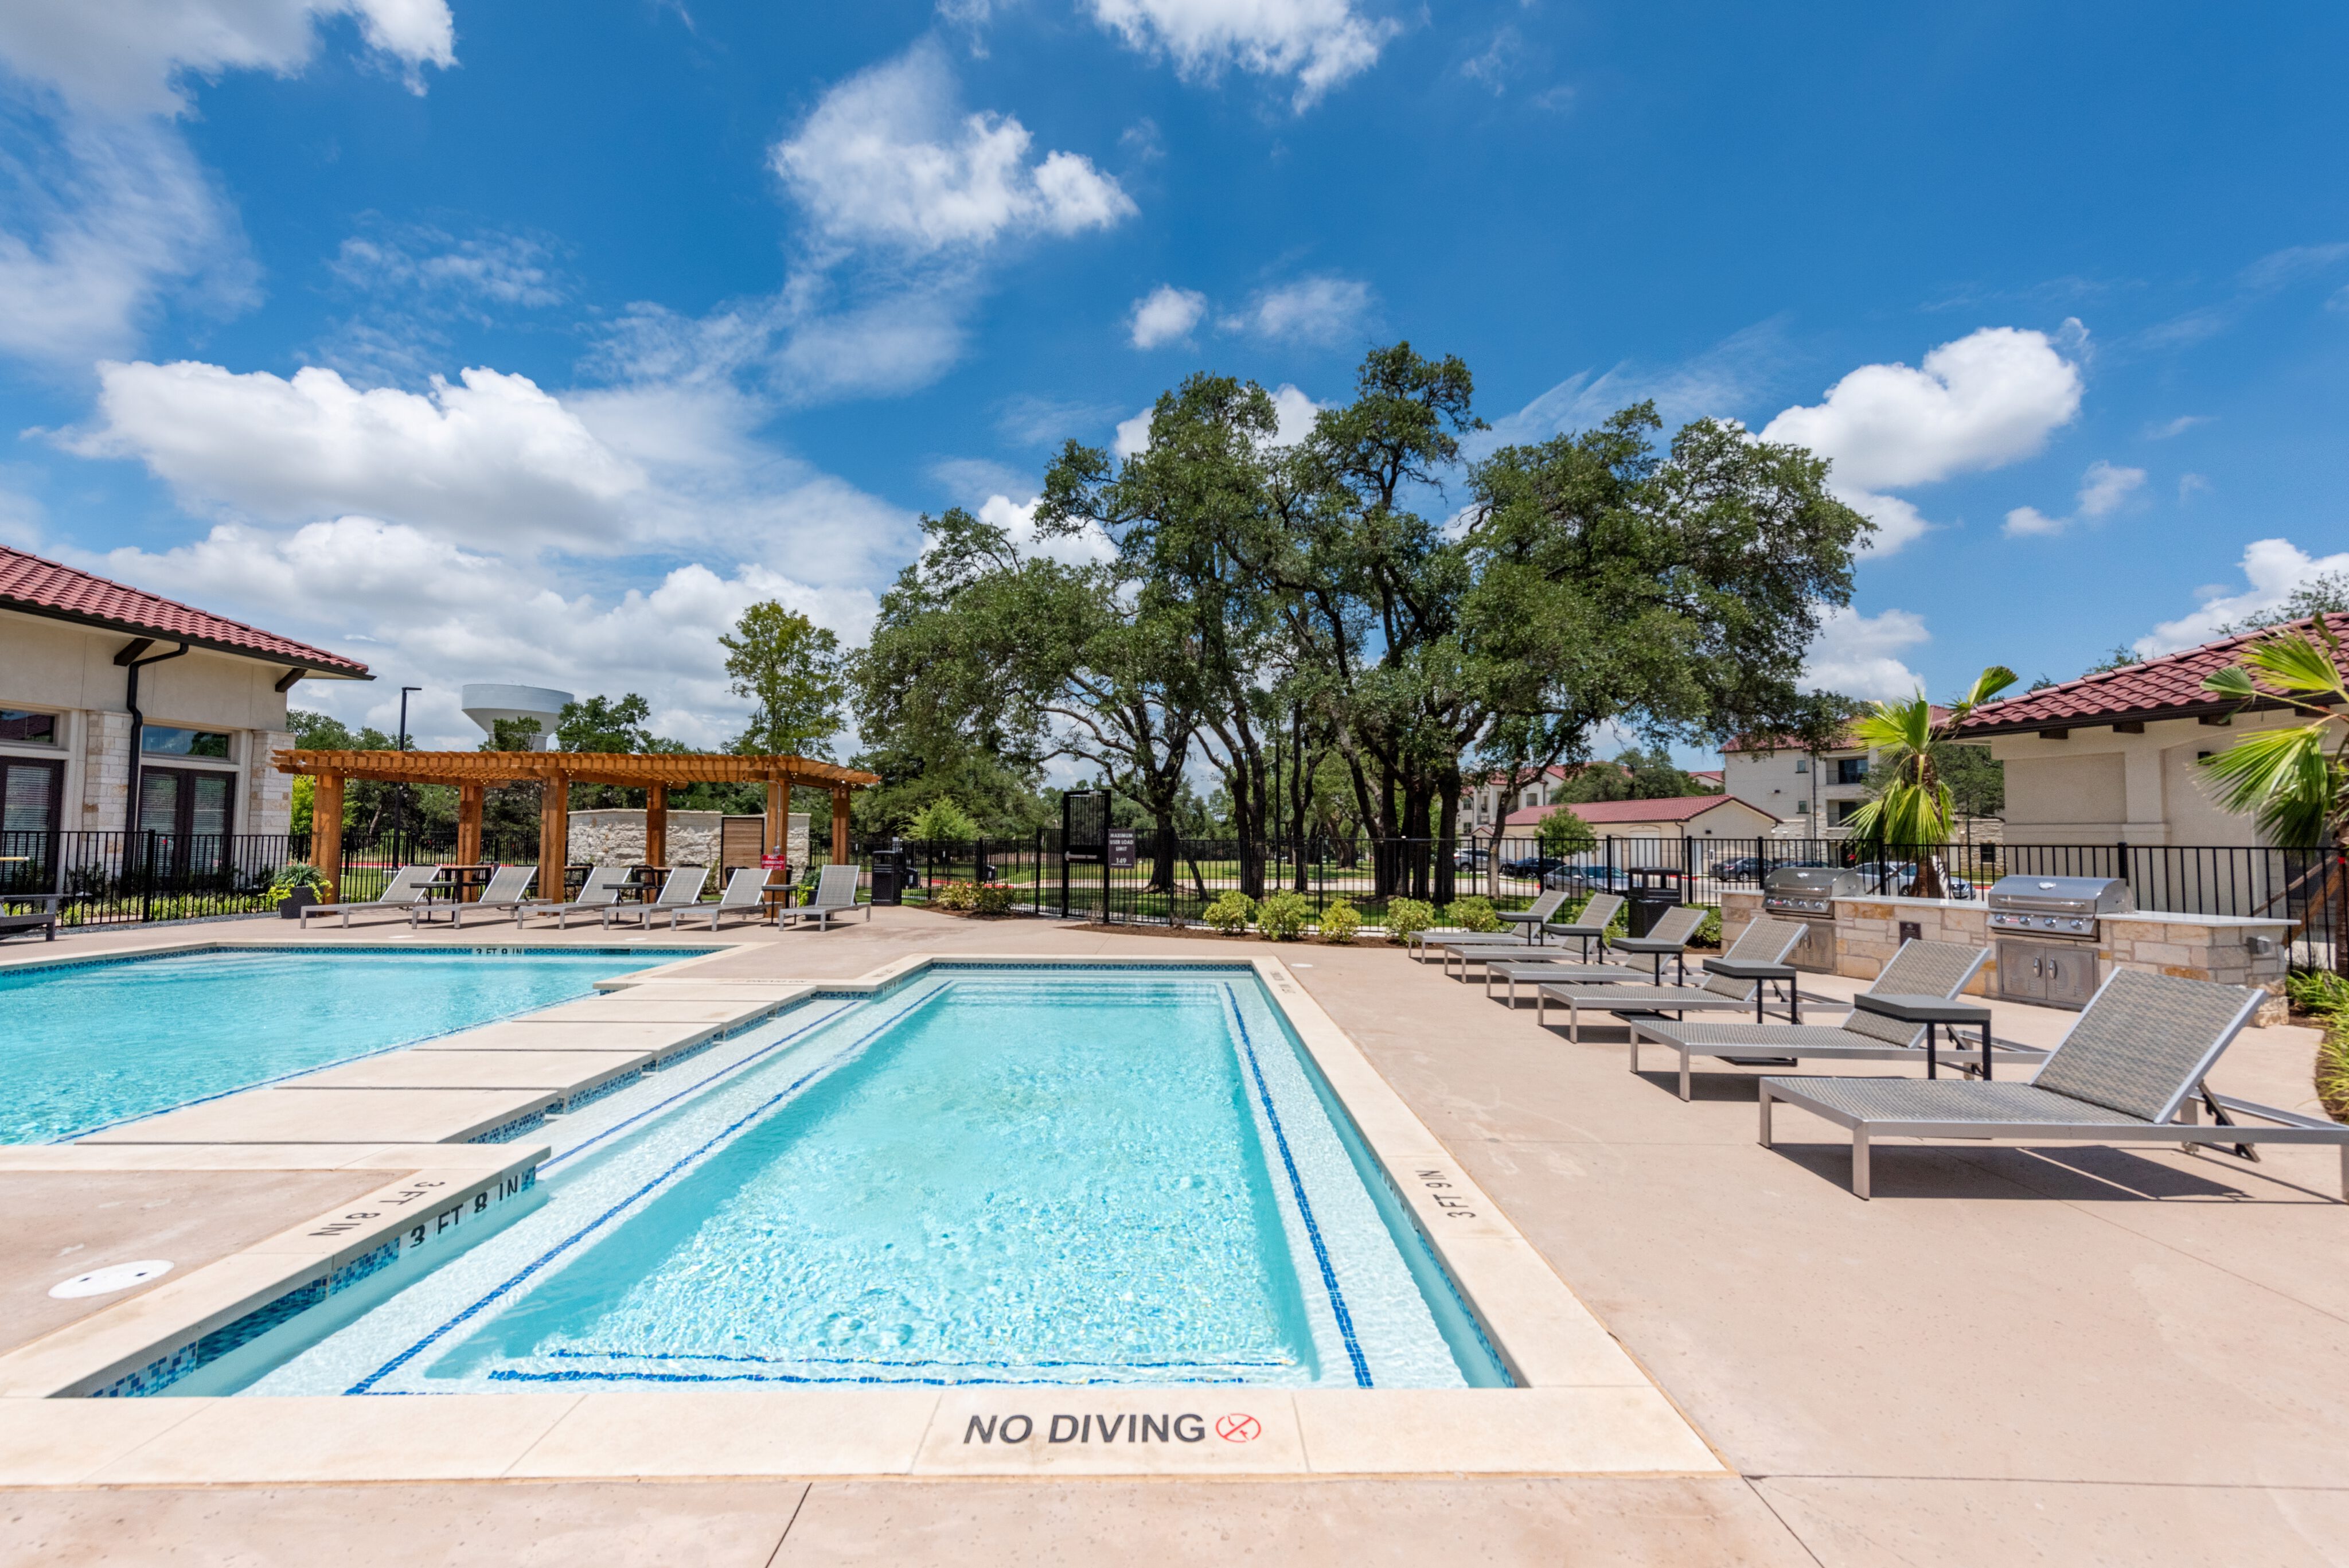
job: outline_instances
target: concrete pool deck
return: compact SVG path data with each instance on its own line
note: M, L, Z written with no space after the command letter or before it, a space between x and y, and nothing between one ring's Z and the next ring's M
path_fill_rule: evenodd
M295 1560L331 1538L338 1561L578 1561L679 1562L1032 1562L1058 1560L1636 1562L2333 1562L2349 1531L2349 1488L2337 1477L2349 1407L2335 1373L2349 1348L2349 1241L2329 1152L2273 1147L2260 1165L2151 1150L1884 1147L1872 1204L1849 1195L1845 1142L1825 1125L1783 1112L1779 1147L1757 1147L1750 1073L1700 1071L1692 1105L1677 1099L1676 1071L1630 1075L1619 1040L1571 1044L1391 948L1269 948L1007 921L966 921L907 909L830 931L726 932L732 950L694 962L695 986L852 978L916 952L1205 958L1278 953L1393 1089L1737 1473L1710 1479L1443 1477L1336 1480L698 1480L674 1468L638 1486L511 1480L487 1484L174 1489L161 1467L135 1482L12 1491L0 1505L0 1543L28 1560ZM2312 1104L2308 1030L2247 1032L2213 1075L2220 1090L2286 1106ZM2069 1015L1999 1005L2001 1035L2052 1044ZM126 1252L55 1261L48 1277L148 1252L131 1226L109 1234ZM599 933L529 931L530 944L595 946ZM104 1158L198 1157L152 1146ZM0 1157L0 1202L12 1201L8 1159ZM203 934L243 940L255 921Z

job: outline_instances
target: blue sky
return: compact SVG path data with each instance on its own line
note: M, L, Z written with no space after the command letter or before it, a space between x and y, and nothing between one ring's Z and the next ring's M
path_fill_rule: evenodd
M1061 438L1102 443L1189 370L1212 367L1278 388L1291 414L1343 396L1364 347L1398 337L1468 360L1495 439L1541 439L1640 397L1815 444L1884 534L1813 655L1819 680L1871 697L1959 688L1986 661L2065 679L2118 643L2177 647L2349 561L2341 509L2349 393L2349 218L2339 169L2349 15L2326 7L1772 8L1299 0L964 0L846 7L399 0L16 0L0 26L0 537L368 659L376 687L304 686L298 701L385 723L401 683L422 685L420 734L470 744L454 689L471 679L646 693L668 733L715 743L736 723L713 637L750 600L780 596L859 641L876 595L915 547L916 514L961 503L1017 523Z

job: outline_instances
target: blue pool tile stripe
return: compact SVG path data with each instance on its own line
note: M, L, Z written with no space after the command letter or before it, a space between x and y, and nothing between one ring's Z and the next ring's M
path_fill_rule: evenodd
M1314 1218L1313 1211L1233 988L1227 983L1223 987L1228 1017L1255 1082L1260 1104L1272 1130L1278 1153L1314 1252L1319 1269L1359 1387L1372 1387L1372 1380L1323 1238Z
M548 1265L687 1170L740 1131L860 1053L872 1042L952 989L942 985L938 991L901 1012L883 1022L688 1152L504 1281L352 1386L347 1393L363 1395L449 1334L528 1282Z

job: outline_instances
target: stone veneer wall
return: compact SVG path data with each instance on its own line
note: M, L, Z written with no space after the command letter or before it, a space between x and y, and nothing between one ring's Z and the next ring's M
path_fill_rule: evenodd
M293 775L278 772L270 761L273 752L293 748L294 737L288 731L250 731L245 738L252 750L249 761L247 788L235 829L240 834L285 834L290 829Z
M2271 995L2254 1021L2262 1026L2283 1022L2288 1009L2282 987L2287 969L2287 922L2203 923L2172 919L2134 920L2123 918L2102 921L2099 954L2105 964L2262 989ZM1899 922L1916 923L1920 940L1997 947L1988 931L1986 906L1981 901L1860 899L1837 899L1837 973L1861 980L1873 980L1900 944ZM1724 890L1722 900L1724 947L1761 910L1760 892ZM1995 995L1997 987L1995 955L1968 987L1968 994ZM2247 940L2255 934L2271 938L2271 952L2254 956Z
M129 717L127 711L86 711L83 715L81 821L66 823L67 827L93 831L119 831L124 827L128 803Z
M574 864L629 865L642 863L645 848L645 813L639 809L576 810L569 814L569 849ZM672 810L667 814L667 860L672 866L719 866L721 812ZM790 862L795 867L804 867L808 860L809 815L796 812L789 819L786 840Z

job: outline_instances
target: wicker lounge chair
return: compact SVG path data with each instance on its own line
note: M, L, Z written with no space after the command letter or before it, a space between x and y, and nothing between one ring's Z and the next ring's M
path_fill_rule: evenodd
M1852 1189L1861 1199L1870 1197L1870 1151L1874 1140L1886 1137L2198 1146L2233 1146L2247 1154L2257 1142L2336 1144L2341 1149L2344 1199L2349 1199L2349 1127L2209 1092L2203 1078L2267 997L2259 991L2130 970L2113 971L2031 1083L1897 1078L1769 1077L1761 1080L1759 1142L1771 1147L1773 1103L1794 1105L1852 1131ZM2195 1101L2199 1094L2223 1125L2197 1124ZM2250 1127L2230 1119L2230 1112L2254 1116L2272 1125Z
M670 925L675 929L685 915L708 916L710 929L718 929L722 917L730 915L766 918L766 880L768 873L764 868L752 867L735 870L729 879L717 902L678 907L670 912Z
M517 909L517 921L551 915L556 917L559 929L566 929L569 913L597 913L616 904L631 873L627 866L591 866L575 899L543 898L524 900Z
M598 912L602 924L607 929L616 918L626 918L648 929L655 914L670 914L698 902L707 885L709 871L707 867L690 866L677 868L667 875L654 899L647 903L607 905Z
M1707 1057L1741 1064L1791 1064L1805 1059L1916 1061L1925 1054L1919 1046L1928 1027L1854 1008L1840 1024L1757 1024L1673 1021L1653 1016L1630 1018L1630 1065L1637 1074L1642 1044L1656 1044L1679 1052L1679 1093L1683 1101L1691 1098L1692 1058ZM1990 949L1910 940L1903 945L1868 990L1878 995L1957 997L1991 957ZM1992 1043L1996 1058L2028 1065L2046 1059L2044 1050ZM1952 1051L1951 1061L1969 1072L1974 1068Z
M526 900L527 889L537 873L534 866L499 867L478 899L469 903L460 899L440 907L421 901L409 908L410 925L431 921L441 909L450 912L452 929L460 929L468 914L481 915L502 911L519 921L521 909Z
M412 865L399 867L377 899L309 905L300 911L299 928L305 929L312 915L338 914L343 927L348 928L351 914L374 911L405 915L427 898L427 886L440 874L440 866Z
M1631 984L1590 986L1548 983L1537 987L1537 1024L1546 1023L1547 1004L1562 1002L1568 1008L1568 1039L1578 1040L1580 1016L1585 1010L1632 1015L1753 1008L1757 1024L1764 1020L1764 981L1716 972L1698 985ZM1800 923L1760 917L1749 922L1720 962L1739 965L1783 966L1805 930ZM1786 981L1791 1011L1799 1012L1792 981Z
M782 914L796 925L812 919L820 929L827 929L833 916L860 908L856 897L859 868L854 862L824 866L821 870L813 899L808 906L783 909ZM867 922L871 918L872 905L862 905Z
M1486 951L1475 961L1484 964L1486 997L1490 998L1495 979L1508 981L1507 1003L1514 1011L1517 981L1568 985L1601 985L1661 982L1661 961L1665 953L1681 953L1709 911L1702 908L1685 906L1668 910L1651 929L1650 939L1636 939L1642 943L1651 940L1658 968L1651 976L1624 965L1574 963L1561 958L1551 962L1510 952ZM1619 952L1630 944L1619 940L1614 945ZM1464 955L1464 976L1469 957Z

